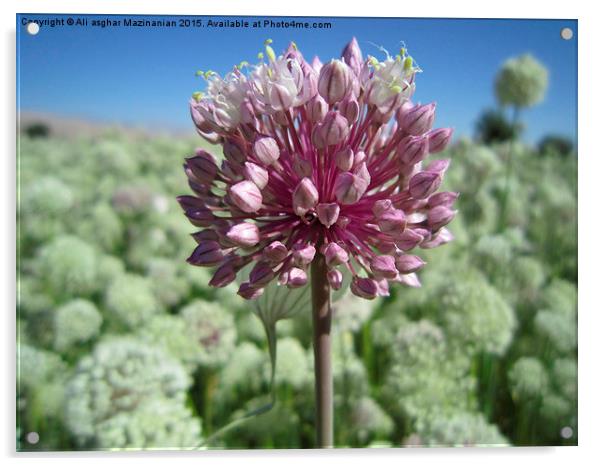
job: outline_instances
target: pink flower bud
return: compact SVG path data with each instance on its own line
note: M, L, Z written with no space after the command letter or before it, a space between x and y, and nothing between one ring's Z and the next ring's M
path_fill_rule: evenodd
M314 71L318 73L320 72L323 65L321 61L318 56L314 56L313 60L312 58L311 66Z
M318 201L319 195L317 190L310 178L306 177L301 180L295 189L292 195L293 210L297 215L302 216L315 206Z
M360 107L356 99L349 96L339 103L338 109L341 113L348 121L350 123L354 123L358 119Z
M350 288L353 294L359 297L371 300L377 296L379 290L378 285L375 280L368 278L359 277L355 276L352 281Z
M430 130L433 124L435 116L435 111L436 103L431 103L427 105L416 105L406 111L400 124L403 129L408 133L412 135L420 135Z
M264 288L256 288L252 286L249 282L245 282L240 285L238 292L238 295L248 300L253 300L258 298L264 293Z
M262 195L258 187L252 181L242 181L232 185L229 189L229 194L232 201L240 210L246 213L250 213L257 212L260 208L263 202Z
M450 159L441 159L432 161L426 168L425 171L436 173L443 177L448 168L450 164Z
M198 266L213 266L219 264L224 258L223 252L220 245L215 241L207 241L198 245L187 260L188 263Z
M411 178L409 187L409 191L412 197L416 199L425 199L438 189L442 180L440 175L436 173L427 171L423 171L418 173Z
M366 164L367 163L363 162L352 172L358 177L365 182L367 186L369 186L371 181L371 177ZM358 154L360 153L364 153L362 152L358 152Z
M372 272L377 279L393 279L397 276L398 272L395 266L395 257L388 255L375 256L371 261L370 266Z
M317 205L316 212L321 223L328 228L336 223L338 219L340 211L340 206L336 203L322 203Z
M333 60L321 68L318 81L318 93L324 98L328 104L334 104L344 99L350 93L352 86L352 79L351 75L352 71L345 63L339 60Z
M348 121L339 112L333 111L329 111L326 115L322 123L316 125L312 133L312 141L317 149L322 149L328 146L336 145L344 140L349 135L349 128Z
M202 149L197 149L195 156L186 159L185 168L190 170L196 179L202 183L211 184L217 175L218 167L213 155Z
M328 282L332 289L337 290L341 289L343 278L343 273L336 269L330 269L327 273L327 278Z
M456 211L452 210L445 206L437 206L428 211L428 224L432 230L437 230L446 225L455 217Z
M379 200L375 202L373 206L372 211L375 217L379 217L385 212L391 209L393 209L393 204L391 200L389 199L382 199L384 200Z
M267 170L258 165L251 162L245 162L243 173L246 179L254 183L260 190L265 188L269 180L269 176Z
M440 205L448 207L451 207L459 195L459 193L453 192L440 192L433 195L429 197L428 202L428 207L432 208Z
M398 256L395 261L396 268L400 273L405 274L413 273L417 271L423 267L426 263L419 256L403 254Z
M404 251L409 251L417 246L423 241L424 237L412 229L407 229L395 238L395 245Z
M399 237L404 230L407 222L406 217L403 211L398 209L391 208L385 211L377 218L377 222L381 231L382 232L391 235L395 237Z
M252 223L242 222L243 223L236 224L229 228L226 234L227 239L237 246L244 248L255 246L260 241L260 234L257 225Z
M338 175L335 181L334 191L337 199L341 204L349 205L357 202L361 199L368 187L368 185L365 180L349 172L343 172Z
M324 99L320 95L316 95L306 104L308 118L311 123L315 124L321 122L324 118L328 111L328 105Z
M353 164L354 166L358 166L365 162L366 158L366 156L365 152L361 151L359 151L354 154L354 159Z
M384 279L376 280L377 288L377 296L386 297L390 295L389 288L389 284L387 280L388 279L382 278Z
M315 247L310 244L306 245L295 245L293 248L293 259L295 264L300 267L305 267L313 261L316 251Z
M429 149L430 153L437 153L443 151L446 147L451 139L453 131L451 128L442 128L433 130L428 133L429 145Z
M352 169L354 161L354 155L353 151L350 147L346 147L340 151L335 155L335 162L338 168L343 171L349 171Z
M293 164L293 169L298 176L302 178L311 177L313 169L311 162L310 162L299 157L295 157Z
M411 274L400 275L399 282L404 284L407 286L414 288L419 288L421 287L421 283L419 279L415 273L411 273Z
M423 242L420 246L422 249L429 249L434 248L447 243L454 239L453 235L447 228L443 227L431 238L427 241Z
M257 159L262 163L267 166L271 165L277 161L280 155L280 151L276 140L270 137L263 137L256 140L253 146L253 151Z
M286 285L290 288L298 288L306 285L308 280L306 272L300 268L294 267L288 271L287 276L287 280Z
M270 104L273 110L280 111L285 111L289 109L293 106L295 96L291 92L287 87L281 84L274 82L268 82L268 95L270 100Z
M273 279L275 275L273 270L271 266L266 262L260 261L255 264L249 275L249 280L250 284L254 287L262 287L266 285Z
M268 261L273 264L277 264L282 262L288 255L288 251L285 245L278 241L274 241L264 248L263 253L263 257Z
M398 148L398 153L402 162L407 165L414 165L424 159L428 154L428 138L420 136L408 136L402 140Z
M227 262L219 267L215 272L209 283L210 286L219 288L224 287L228 285L234 281L236 277L236 272L234 268L231 263Z
M322 248L322 254L324 255L326 263L328 267L332 267L348 262L349 256L347 252L341 246L334 242L330 242Z

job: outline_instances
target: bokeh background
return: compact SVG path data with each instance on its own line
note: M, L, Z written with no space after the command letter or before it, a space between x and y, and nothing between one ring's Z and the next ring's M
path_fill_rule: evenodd
M188 190L181 162L199 146L210 147L194 134L186 104L191 93L204 87L194 71L211 69L223 73L242 60L253 62L266 38L280 51L293 39L306 57L335 58L353 35L366 54L395 53L404 43L424 72L418 75L415 102L438 101L436 125L455 127L454 141L444 155L453 159L443 188L460 192L458 215L449 228L457 240L441 248L419 252L430 264L421 275L422 289L394 288L391 298L369 302L344 296L335 302L335 436L337 447L534 445L577 444L577 124L576 119L577 21L330 18L308 18L309 22L331 23L330 28L310 29L42 27L38 36L27 35L22 22L56 16L22 15L17 17L18 114L19 118L18 167L17 448L24 450L195 448L211 437L210 448L307 448L313 446L313 381L310 309L276 324L277 357L275 386L270 386L271 363L265 331L252 306L236 295L236 286L214 291L206 286L211 272L185 263L193 245L192 230L174 198ZM272 410L238 423L217 438L211 436L232 421L269 403L271 388L277 400ZM569 26L573 39L563 40L559 31ZM87 17L90 21L124 17Z

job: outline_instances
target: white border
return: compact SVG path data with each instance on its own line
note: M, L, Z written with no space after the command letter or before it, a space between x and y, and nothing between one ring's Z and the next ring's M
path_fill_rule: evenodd
M362 464L372 459L383 464L396 464L497 465L543 463L549 465L590 464L602 455L596 450L602 432L600 402L602 391L599 353L602 328L602 307L598 306L599 273L600 256L599 252L600 182L602 152L600 146L600 84L602 80L600 49L602 43L600 18L591 6L595 2L565 1L527 2L523 0L507 0L488 3L464 0L412 2L365 2L355 5L348 1L303 0L298 2L233 0L207 3L178 0L163 1L147 0L143 2L110 0L62 1L23 0L18 2L4 0L2 4L3 43L2 52L2 102L7 103L2 112L1 139L4 143L3 165L0 256L3 265L0 295L5 300L2 350L3 382L1 386L3 404L1 430L2 452L10 465L19 460L27 463L43 459L51 464L98 464L107 459L118 463L153 465L167 460L185 464L244 461L246 465L291 464L344 462L349 465ZM579 248L580 279L579 288L579 447L551 448L396 450L278 451L272 452L250 451L231 452L77 453L20 454L14 452L15 440L14 390L15 216L15 12L180 14L322 16L385 16L523 18L578 18L579 62Z

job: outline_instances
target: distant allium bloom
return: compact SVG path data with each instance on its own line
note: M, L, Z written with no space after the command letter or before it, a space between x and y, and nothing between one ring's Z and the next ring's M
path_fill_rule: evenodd
M544 395L548 387L549 382L546 370L542 363L536 357L522 357L514 363L508 374L509 382L512 389L512 394L515 399L520 400L530 400Z
M510 105L518 107L529 107L538 103L543 99L548 86L548 71L542 64L529 54L525 54L517 58L513 58L506 61L498 73L495 83L496 94L499 101L502 105Z
M451 139L451 129L432 129L436 104L414 105L409 100L414 91L416 68L405 50L380 62L372 56L364 59L355 38L345 48L341 58L322 65L317 58L308 64L293 43L279 58L266 41L267 59L243 72L246 62L222 78L213 72L203 73L208 82L207 94L195 93L190 103L191 116L201 137L222 146L225 158L221 165L207 151L200 149L183 164L194 195L177 198L190 222L202 229L193 235L198 245L187 262L200 266L218 266L210 284L219 288L233 282L237 273L248 264L253 264L248 281L241 284L238 294L248 299L257 298L272 279L294 289L308 282L307 269L318 253L326 257L329 284L335 289L341 288L343 267L352 274L351 291L367 299L388 295L389 280L412 286L421 285L415 274L424 262L407 252L416 247L432 248L450 241L452 236L445 226L456 215L452 207L457 193L436 193L450 161L440 159L422 165L428 154L441 152Z
M96 307L92 302L81 299L75 299L58 308L55 312L53 317L54 329L54 348L59 351L65 351L75 345L89 341L99 333L102 322L102 316Z

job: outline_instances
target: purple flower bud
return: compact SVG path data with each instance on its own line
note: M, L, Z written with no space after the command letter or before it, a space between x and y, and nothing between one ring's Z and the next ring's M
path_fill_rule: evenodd
M316 125L312 133L312 141L317 149L322 149L328 146L335 145L343 141L349 135L349 128L348 121L338 111L329 111L326 115L322 123Z
M395 245L404 251L409 251L417 246L423 241L424 237L412 229L407 229L395 238Z
M199 244L204 241L217 241L218 239L218 235L215 230L209 229L206 229L196 232L191 235L197 243L198 244Z
M352 281L350 288L353 294L359 297L371 300L377 296L379 290L377 282L375 280L368 278L359 277L355 276Z
M335 196L340 203L346 205L353 204L359 201L367 190L368 186L365 180L349 172L343 172L337 176L334 187Z
M292 199L293 209L296 214L303 217L307 212L315 206L318 200L319 195L317 190L311 179L306 177L301 180L295 189L292 195Z
M323 65L321 61L318 56L314 56L313 60L312 58L311 66L313 70L317 73L319 73Z
M190 170L194 176L200 183L211 184L217 175L218 167L214 157L209 153L202 149L197 149L195 156L186 159L186 163L185 168Z
M327 273L327 278L328 282L332 289L337 290L341 289L343 278L343 273L336 269L330 269Z
M398 275L398 271L395 265L395 257L388 255L375 256L371 261L370 267L372 272L377 279L393 279Z
M428 224L432 230L437 230L446 225L455 217L456 211L452 210L445 206L437 206L428 211Z
M245 150L237 143L229 139L224 142L223 147L223 152L226 159L231 162L240 165L246 160Z
M316 212L321 223L328 228L336 223L338 219L340 211L340 206L336 203L319 203L316 208Z
M431 208L442 205L442 206L451 207L459 195L459 193L453 192L440 192L433 195L429 197L428 202L428 206Z
M437 173L426 171L418 173L411 178L409 187L409 191L412 197L416 199L425 199L438 189L442 181L441 176Z
M277 264L282 262L288 255L288 251L285 245L278 241L274 241L264 248L263 253L263 257L268 261L273 264Z
M233 181L237 181L242 179L242 174L243 170L242 166L236 162L229 161L227 160L223 160L220 168L223 175L228 179Z
M286 285L290 288L298 288L306 285L308 280L306 272L300 268L294 267L287 272L287 280Z
M223 259L224 255L220 245L215 241L207 241L198 245L187 260L188 263L198 266L213 266L219 264Z
M427 263L419 257L420 256L403 254L398 256L395 261L396 269L402 274L407 274L416 272L424 266Z
M228 285L234 281L236 277L236 272L234 268L230 262L226 262L217 269L208 284L213 287L224 287Z
M341 56L343 60L352 70L359 77L363 62L362 54L359 46L354 36L351 41L346 45L342 52Z
M332 267L348 262L349 258L348 253L341 246L333 242L331 242L322 247L322 254L324 255L326 263L328 267Z
M412 135L420 135L430 130L433 124L435 116L435 111L436 103L431 103L427 105L415 105L404 113L403 118L400 124L406 132Z
M232 185L229 189L229 194L232 201L240 210L246 213L250 213L257 212L260 208L263 202L262 195L258 187L252 181L242 181Z
M407 221L404 212L401 210L392 208L383 212L377 219L378 224L380 229L383 233L389 234L395 237L399 237L405 229Z
M271 165L277 161L280 155L280 151L276 140L270 137L263 137L256 140L253 146L253 151L257 159L262 163L267 166Z
M414 165L424 159L428 154L428 138L420 136L408 136L402 140L398 148L398 153L402 162L407 165Z
M350 147L346 147L340 151L335 155L335 162L338 168L343 171L349 171L352 169L354 161L354 155L353 151Z
M437 153L443 151L448 144L451 139L453 131L451 128L442 128L433 130L428 133L429 145L429 149L430 153Z
M316 95L306 104L308 118L311 123L315 124L321 122L324 118L328 111L328 105L324 99L320 95Z
M237 246L244 248L255 246L260 241L260 234L257 225L252 223L242 222L243 223L236 224L229 228L226 234L227 239Z
M264 288L256 288L252 286L249 282L245 282L240 285L238 292L238 295L248 300L253 300L258 298L264 293Z
M176 198L181 207L185 212L191 210L195 210L200 209L206 207L202 199L198 197L186 195L181 195Z
M379 217L384 213L389 210L393 208L393 204L391 200L389 199L382 199L384 200L379 200L375 202L373 206L372 211L375 217Z
M440 246L449 242L455 239L453 235L447 228L443 227L431 238L420 245L421 249L431 249Z
M269 180L269 176L267 170L258 165L251 162L245 162L243 173L246 179L254 183L260 190L265 188Z
M204 207L199 207L201 208L186 210L185 215L194 226L201 227L208 227L212 225L216 218L213 214L208 208Z
M360 108L357 100L353 98L348 97L339 103L338 108L342 115L347 119L349 123L354 123L358 119L359 113Z
M313 261L316 251L315 247L310 244L305 245L295 245L293 248L293 259L295 264L300 267L305 267Z
M260 261L254 266L249 275L249 280L250 284L254 287L262 287L266 285L273 279L275 275L273 270L271 266L266 262Z
M333 60L321 68L318 81L318 93L324 98L328 104L334 104L344 99L350 93L352 86L352 79L351 75L352 71L345 63L340 60Z

